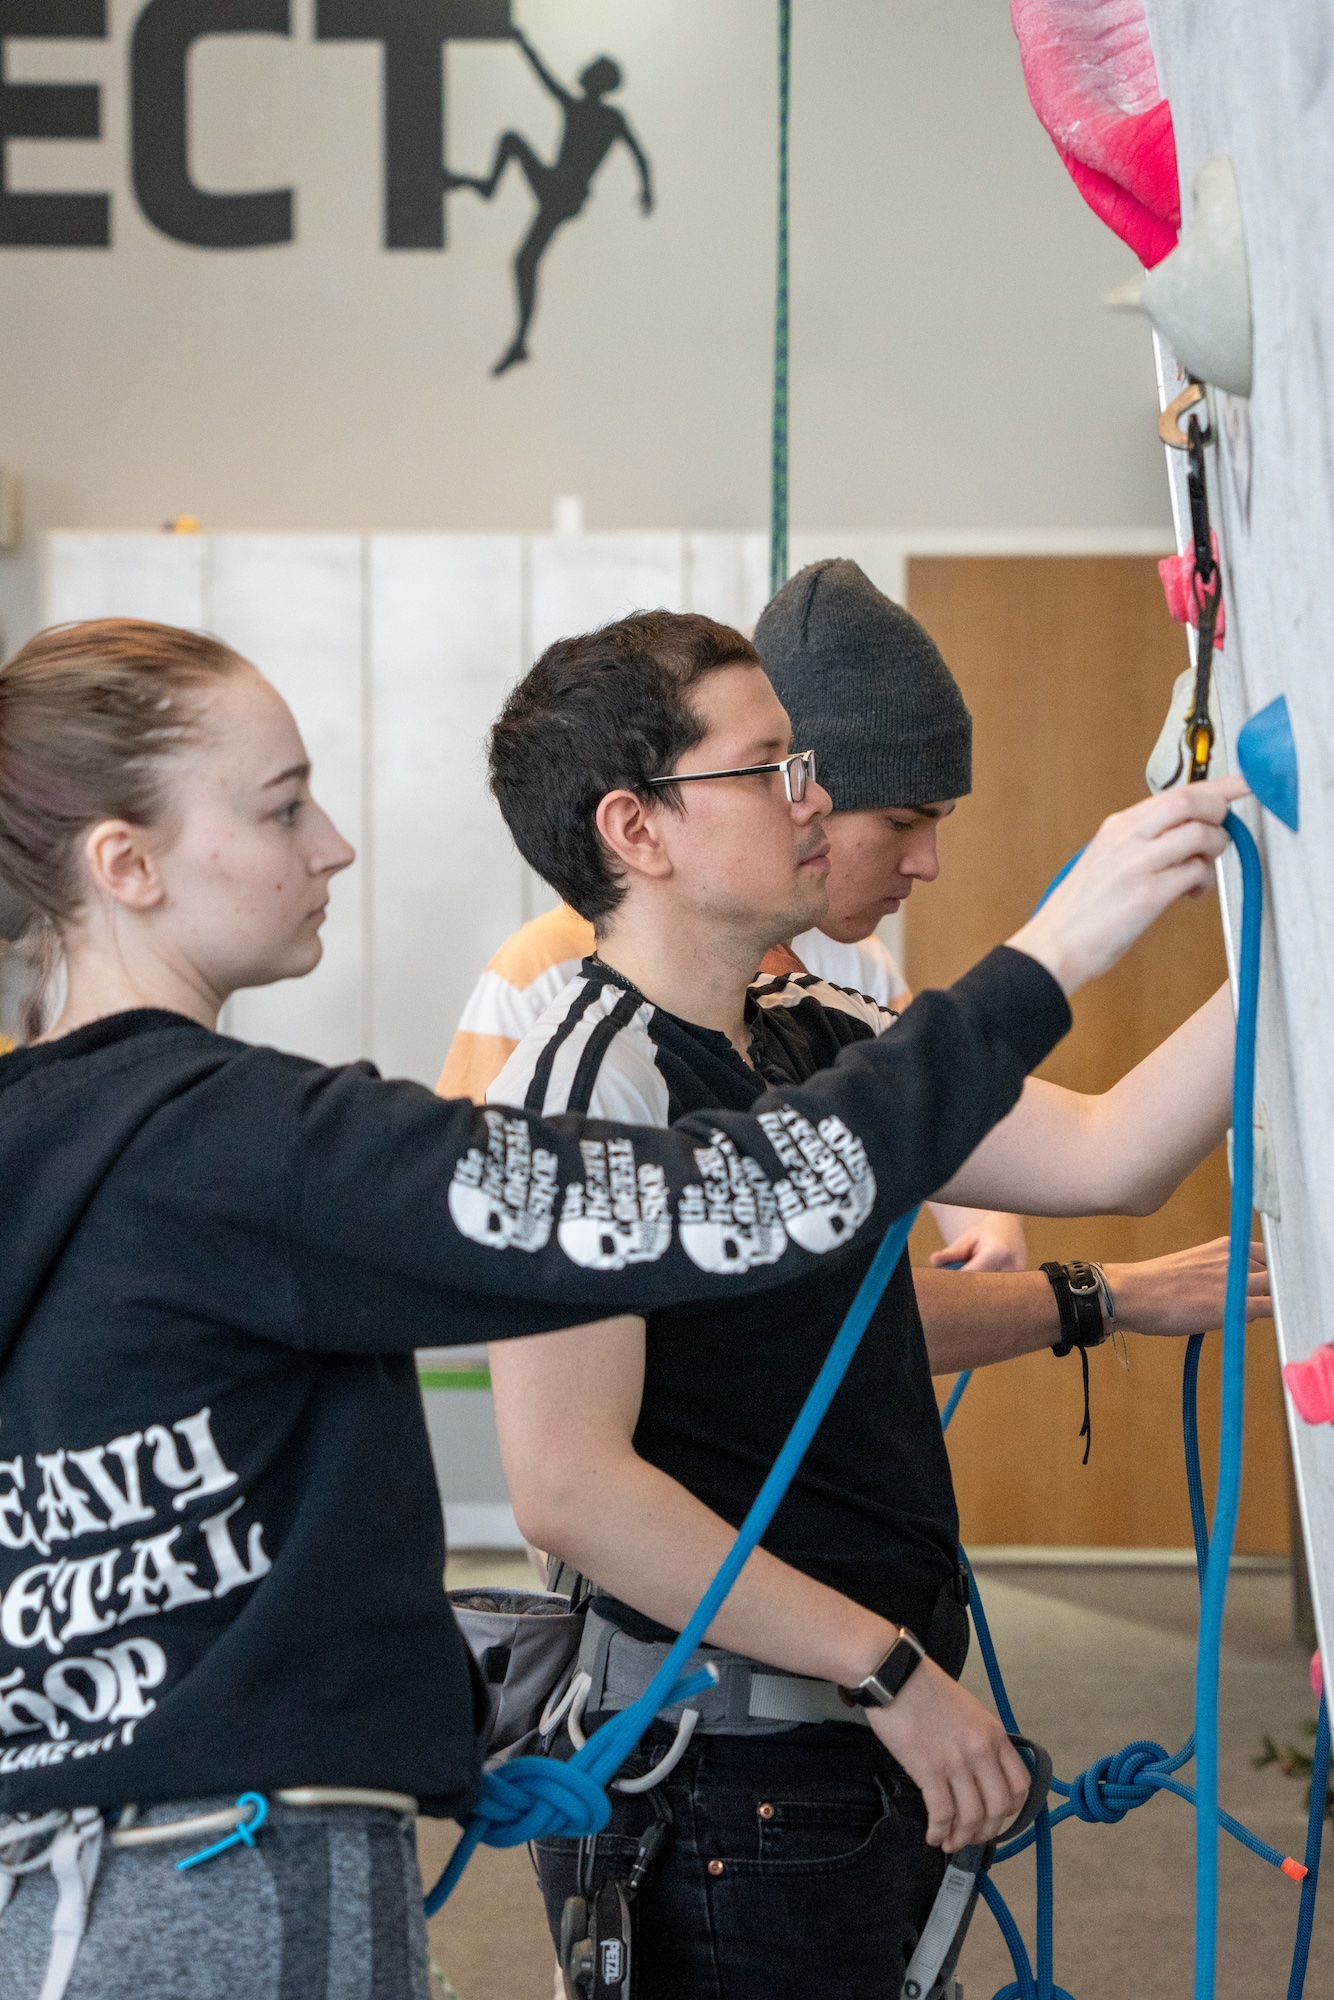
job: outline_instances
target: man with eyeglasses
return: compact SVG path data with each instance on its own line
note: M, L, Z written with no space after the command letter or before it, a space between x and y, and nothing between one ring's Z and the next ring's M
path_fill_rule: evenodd
M637 2000L894 2000L944 1870L943 1851L994 1837L1022 1802L1028 1774L994 1718L956 1682L968 1644L954 1499L930 1376L1062 1343L1065 1315L1056 1279L1042 1273L924 1274L921 1315L905 1256L782 1508L709 1634L720 1686L653 1726L597 1843L539 1841L536 1859L554 1938L569 1899L617 1889L634 1897ZM767 949L818 922L825 910L830 800L808 749L791 750L789 722L754 646L707 618L653 612L553 645L511 696L491 737L491 785L522 854L595 927L596 947L497 1076L488 1101L662 1126L686 1112L751 1107L770 1085L810 1078L850 1043L894 1029L891 1012L805 973L755 977ZM490 1350L497 1423L515 1514L525 1533L575 1572L589 1602L580 1667L551 1755L639 1694L718 1563L782 1441L864 1275L874 1246L840 1242L834 1209L811 1221L827 1253L820 1273L746 1303L660 1309L646 1323L618 1319ZM1227 1120L1232 1018L1226 992L1103 1100L1034 1083L945 1192L963 1201L1003 1196L1028 1212L1154 1206L1220 1138ZM1226 1244L1145 1264L1107 1267L1077 1344L1097 1344L1118 1317L1141 1332L1187 1334L1220 1322ZM693 1257L714 1269L744 1269L773 1255L774 1218L724 1143L700 1152L699 1212L681 1216ZM644 1254L644 1195L590 1155L582 1215L565 1213L584 1260L620 1269ZM795 1189L809 1169L799 1149L774 1133ZM1266 1309L1265 1276L1257 1261L1252 1311Z
M755 643L793 719L796 739L815 746L809 770L822 758L840 775L833 813L825 824L830 847L826 907L819 920L765 954L764 972L806 972L896 1008L910 999L907 983L876 928L910 893L915 880L930 882L936 876L935 825L970 788L971 719L949 669L919 622L876 590L855 562L834 560L813 565L783 586L760 619ZM496 952L469 997L437 1085L442 1097L468 1095L480 1102L514 1049L594 949L593 927L565 902L520 927ZM1017 1216L934 1202L929 1205L947 1245L931 1261L971 1270L1023 1270L1028 1260L1023 1225Z

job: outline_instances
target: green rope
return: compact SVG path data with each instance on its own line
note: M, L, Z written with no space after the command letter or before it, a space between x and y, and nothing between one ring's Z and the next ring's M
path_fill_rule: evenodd
M791 21L791 0L779 0L778 15L779 45L779 132L776 307L771 457L770 595L780 587L788 575L788 381L789 285L788 262L788 155Z

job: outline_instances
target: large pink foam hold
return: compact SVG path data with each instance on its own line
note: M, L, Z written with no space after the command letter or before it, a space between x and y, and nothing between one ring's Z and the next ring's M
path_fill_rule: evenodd
M1306 1423L1334 1422L1334 1344L1327 1343L1315 1349L1306 1359L1285 1365L1282 1371L1283 1378L1298 1414Z
M1180 225L1180 198L1171 110L1160 89L1142 0L1011 0L1011 13L1031 102L1086 201L1150 268L1176 246Z
M1199 627L1199 606L1193 587L1195 568L1194 551L1190 550L1184 554L1159 560L1158 567L1170 615L1179 623ZM1216 650L1223 647L1226 628L1226 600L1219 602L1215 631L1214 644ZM1210 530L1214 559L1217 564L1219 551L1216 531Z

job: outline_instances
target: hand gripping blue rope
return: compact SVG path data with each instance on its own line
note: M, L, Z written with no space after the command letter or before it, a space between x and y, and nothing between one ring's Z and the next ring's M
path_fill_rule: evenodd
M444 1904L479 1842L505 1847L552 1835L579 1837L601 1830L611 1809L604 1789L661 1710L703 1690L708 1676L679 1677L775 1514L846 1372L904 1250L917 1213L916 1208L889 1227L792 1428L745 1519L730 1550L650 1684L636 1702L596 1730L572 1759L562 1765L541 1757L520 1757L484 1774L480 1797L443 1875L424 1902L428 1917Z
M1212 2000L1216 1957L1218 1835L1220 1827L1262 1859L1303 1881L1287 2000L1302 2000L1314 1913L1330 1755L1329 1713L1321 1701L1303 1870L1218 1807L1218 1685L1222 1619L1239 1499L1244 1405L1245 1316L1253 1188L1253 1094L1263 886L1256 844L1233 813L1224 822L1241 863L1243 890L1233 1101L1234 1152L1229 1261L1223 1332L1223 1381L1219 1472L1212 1538L1207 1524L1199 1452L1197 1385L1202 1335L1189 1341L1183 1372L1183 1427L1191 1518L1201 1585L1201 1614L1196 1679L1196 1730L1175 1755L1146 1740L1097 1759L1070 1783L1054 1780L1052 1790L1066 1801L1021 1837L997 1849L997 1863L1035 1846L1037 1868L1036 1970L1015 1921L995 1883L984 1877L981 1889L1011 1953L1017 1979L1000 1990L994 2000L1072 2000L1066 1989L1054 1986L1051 1830L1066 1818L1113 1825L1161 1791L1170 1791L1195 1807L1197 1823L1195 2000ZM1007 1730L1018 1731L979 1593L969 1569L974 1624L997 1709ZM941 1417L947 1427L968 1384L967 1372L956 1381ZM1195 1757L1197 1782L1194 1790L1174 1774Z

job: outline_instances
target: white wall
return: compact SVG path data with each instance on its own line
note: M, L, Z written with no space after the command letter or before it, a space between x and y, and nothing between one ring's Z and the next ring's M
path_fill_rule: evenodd
M517 177L488 208L467 192L450 197L448 250L387 252L381 246L379 50L312 40L313 0L293 0L293 37L212 38L191 59L192 165L214 189L296 187L296 242L257 251L198 250L164 238L139 213L127 177L126 46L140 0L110 0L110 42L10 41L6 59L13 78L100 82L104 137L98 142L19 141L8 148L11 186L111 190L111 250L0 249L0 457L25 479L27 543L0 558L0 625L16 644L40 616L36 552L43 527L150 528L188 511L213 530L532 530L549 526L556 493L581 492L594 529L759 528L766 519L773 233L775 0L515 0L519 19L563 75L605 48L625 64L623 106L653 158L659 201L652 219L639 215L629 160L608 161L585 214L558 237L546 263L531 364L494 381L488 369L510 336L510 257L533 210ZM841 530L1161 527L1167 515L1148 422L1153 388L1144 325L1103 312L1100 295L1133 272L1133 259L1085 209L1029 108L1004 0L826 0L796 9L793 112L793 522ZM512 46L476 43L449 51L449 154L456 167L482 168L499 130L514 123L549 152L557 116Z
M1278 1190L1265 1230L1276 1275L1280 1350L1287 1361L1334 1337L1334 1078L1328 1015L1334 972L1334 909L1329 858L1334 851L1334 700L1328 604L1334 534L1334 95L1329 9L1318 5L1258 11L1241 0L1151 0L1149 13L1162 81L1171 99L1184 187L1212 155L1230 153L1237 175L1250 265L1255 339L1254 389L1250 400L1219 397L1214 408L1218 447L1211 501L1224 555L1227 639L1217 679L1228 736L1280 693L1286 696L1296 741L1300 788L1300 830L1295 834L1253 805L1243 808L1259 842L1265 869L1266 916L1256 1093L1274 1133ZM1324 1661L1334 1664L1334 1430L1303 1423L1289 1410ZM1233 921L1237 914L1235 862L1227 865Z

